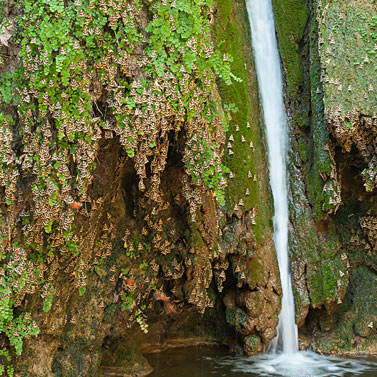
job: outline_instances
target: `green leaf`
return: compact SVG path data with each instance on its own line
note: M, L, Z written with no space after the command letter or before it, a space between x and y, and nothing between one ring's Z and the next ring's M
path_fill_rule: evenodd
M83 296L86 291L86 286L82 287L79 287L78 289L80 297L81 296Z
M45 226L44 229L46 233L51 233L52 229L53 221L51 220L49 224L50 225Z

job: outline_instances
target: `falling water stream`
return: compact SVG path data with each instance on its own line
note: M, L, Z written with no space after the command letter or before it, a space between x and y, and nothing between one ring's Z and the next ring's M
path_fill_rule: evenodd
M298 352L298 342L297 327L295 323L294 303L288 257L288 198L286 172L286 163L288 136L282 91L282 79L279 54L275 31L271 0L246 0L250 23L254 55L266 129L269 159L270 181L274 203L274 239L280 273L283 295L281 312L279 316L278 335L273 341L270 352L251 358L243 356L228 356L223 350L209 349L197 349L173 350L161 355L151 355L150 360L155 369L151 376L166 377L191 377L224 376L229 377L248 376L325 377L377 376L376 360L370 361L321 356L310 351Z
M259 87L262 103L267 137L270 173L270 183L273 196L275 213L273 221L274 227L274 240L279 266L282 288L282 307L279 317L278 336L274 343L274 350L279 348L285 353L293 353L298 351L298 345L297 328L295 322L294 303L289 266L288 251L288 201L286 171L286 160L288 137L282 91L282 78L280 66L280 60L275 32L273 13L270 0L247 0L247 8L249 16Z

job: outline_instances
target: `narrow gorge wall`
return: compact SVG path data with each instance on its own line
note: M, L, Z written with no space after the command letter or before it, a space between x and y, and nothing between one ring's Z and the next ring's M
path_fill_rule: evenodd
M374 176L376 108L376 80L374 59L376 55L376 4L372 1L344 2L336 1L275 0L274 5L277 30L283 67L286 75L286 105L290 120L292 150L290 154L291 228L290 242L296 301L296 319L301 328L302 346L310 344L318 351L341 353L375 352L376 342L376 296L369 288L373 286L376 276L374 242Z

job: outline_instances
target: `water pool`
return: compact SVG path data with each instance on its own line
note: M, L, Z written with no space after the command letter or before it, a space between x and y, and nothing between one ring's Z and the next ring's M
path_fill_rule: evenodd
M325 357L309 352L299 352L290 357L283 355L274 358L267 355L256 357L238 356L232 355L224 348L189 347L189 348L171 349L159 354L151 354L146 356L154 370L150 377L241 377L274 376L297 377L350 377L354 376L377 377L377 358L347 358Z

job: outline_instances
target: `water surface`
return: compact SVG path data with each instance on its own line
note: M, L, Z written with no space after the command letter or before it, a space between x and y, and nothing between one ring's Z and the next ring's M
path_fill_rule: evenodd
M146 356L154 369L150 377L245 377L270 376L299 377L350 377L354 376L377 377L377 359L365 358L354 359L348 358L324 357L311 352L301 352L290 355L283 354L278 357L264 354L258 357L236 356L230 354L226 349L222 348L192 347L188 348L172 349L165 352Z

